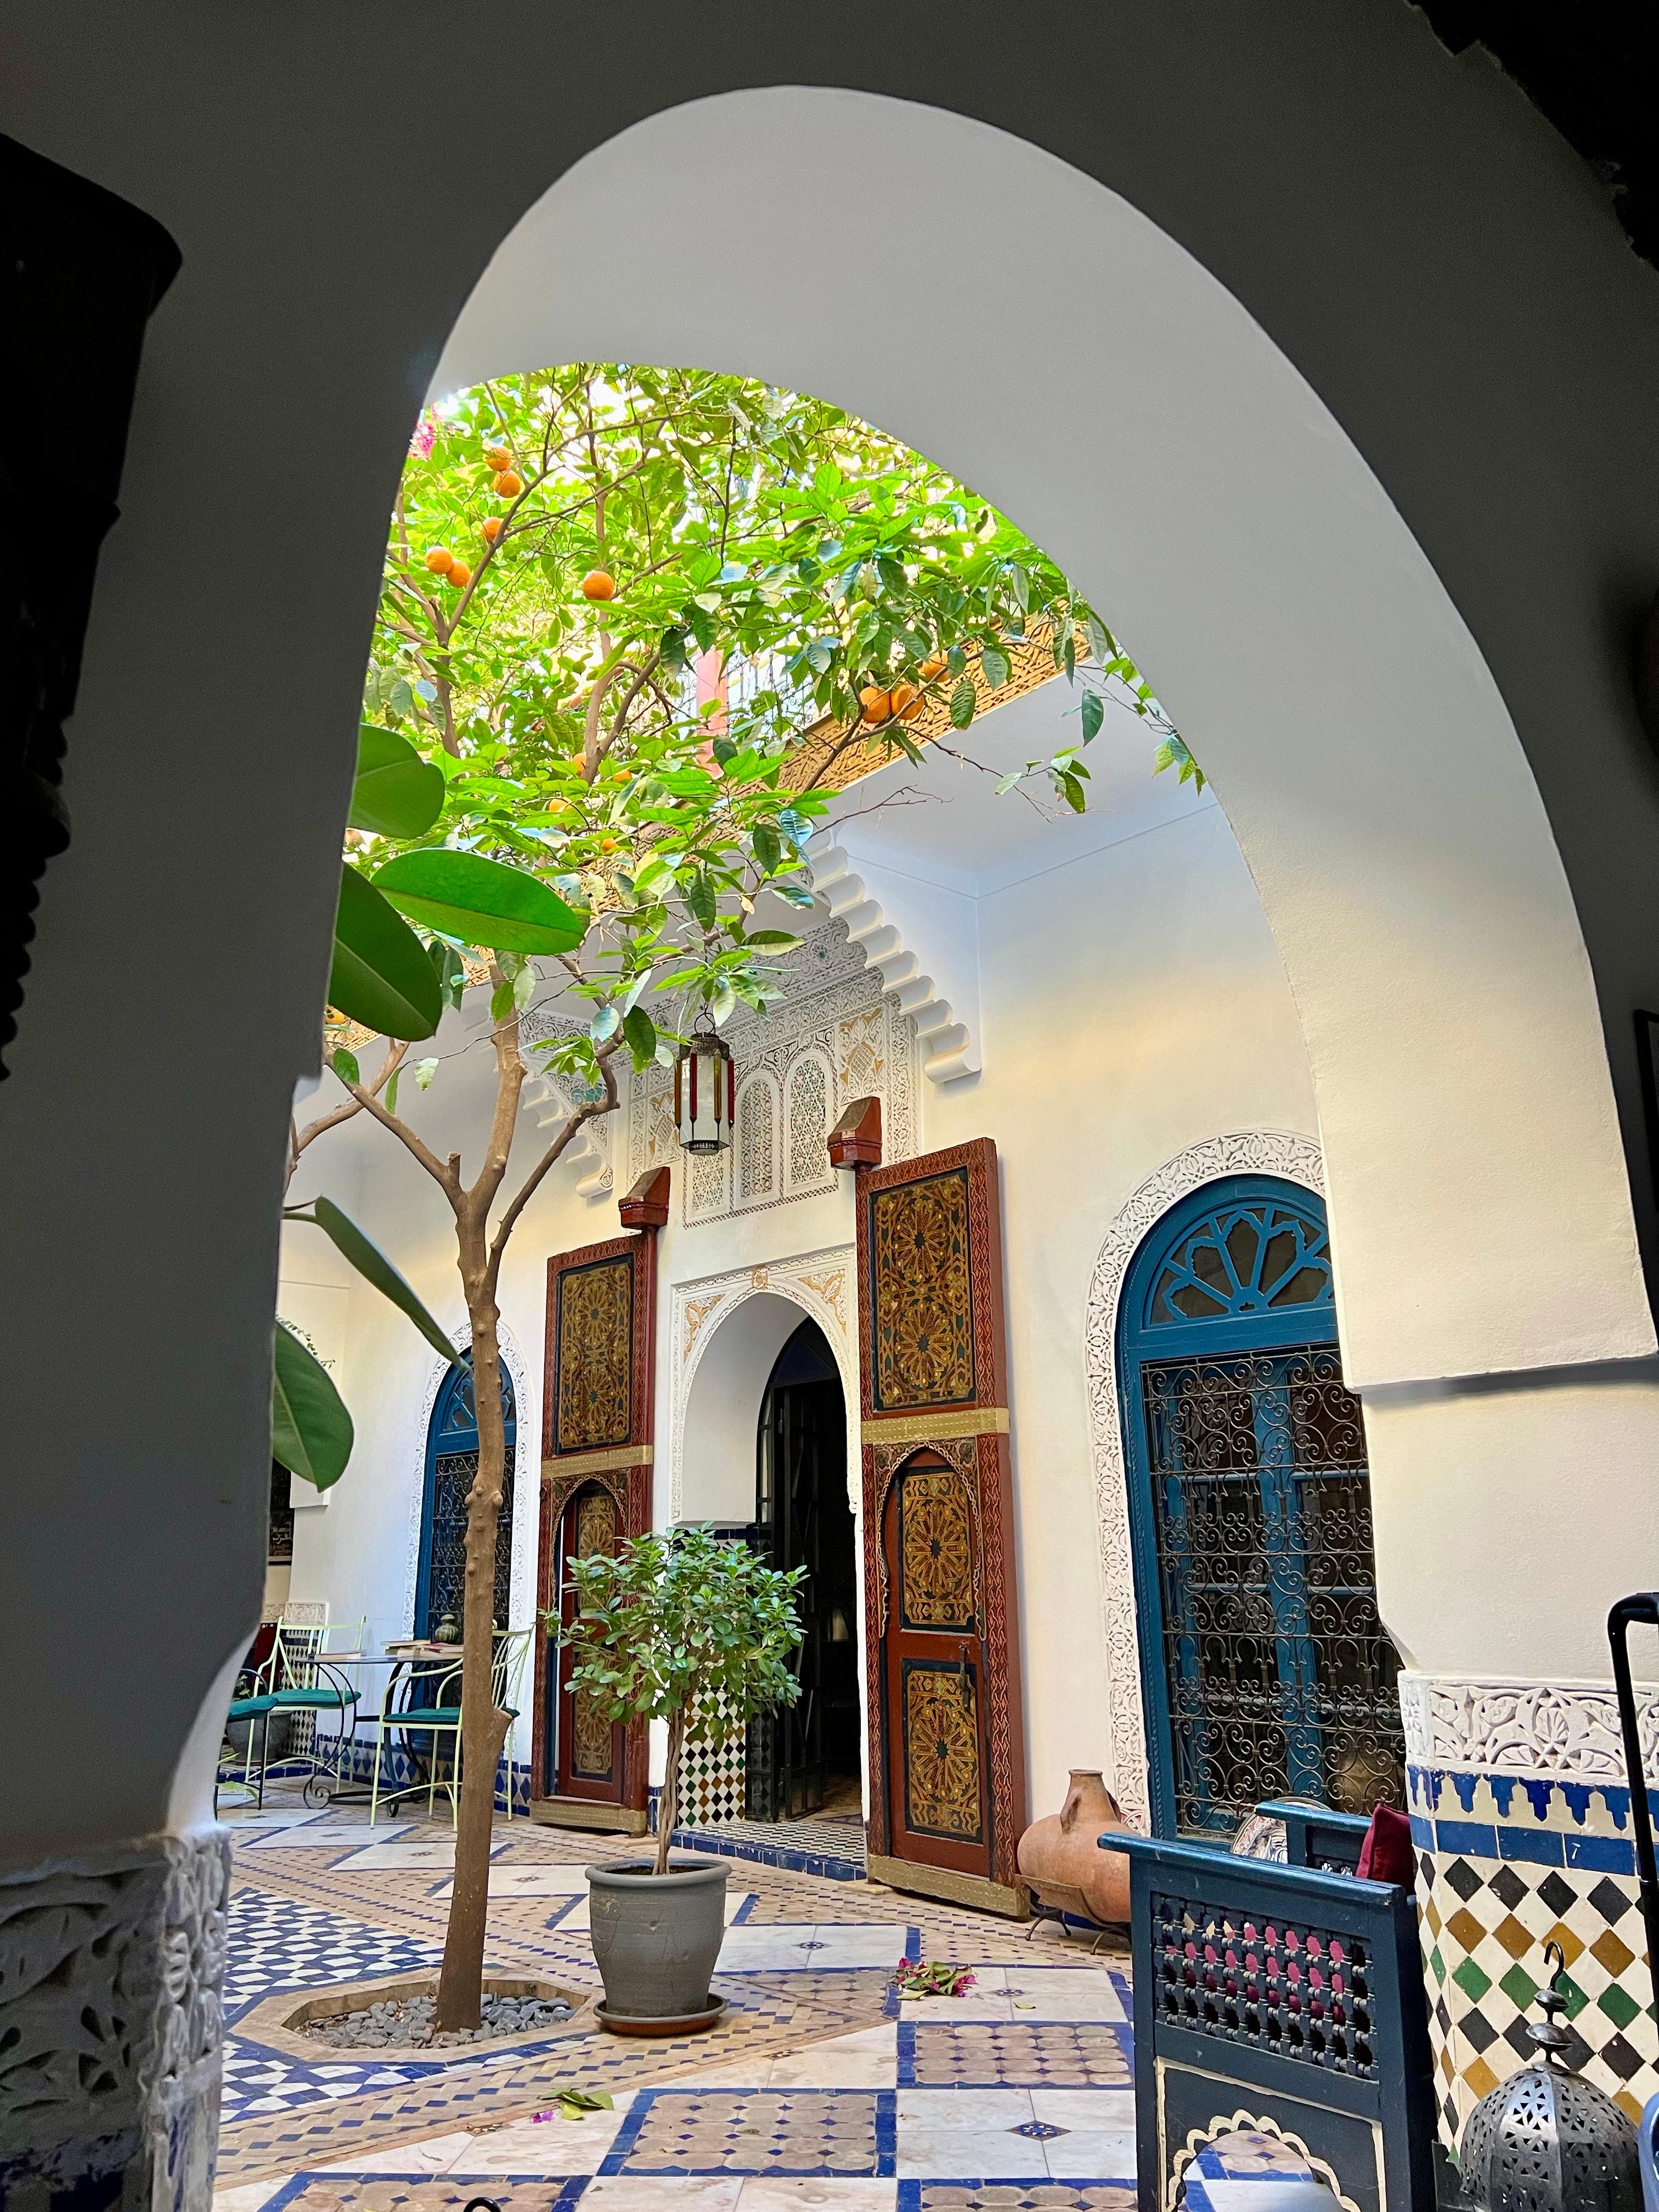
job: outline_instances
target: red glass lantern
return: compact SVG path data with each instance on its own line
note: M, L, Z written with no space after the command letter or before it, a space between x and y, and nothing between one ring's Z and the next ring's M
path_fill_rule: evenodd
M675 1119L678 1139L683 1149L694 1155L713 1154L731 1144L735 1110L735 1070L730 1049L712 1030L698 1030L681 1049L675 1062Z

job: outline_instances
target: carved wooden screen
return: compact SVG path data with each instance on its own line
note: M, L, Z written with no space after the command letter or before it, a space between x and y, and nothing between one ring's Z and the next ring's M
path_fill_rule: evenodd
M1026 1810L1018 1669L997 1155L988 1139L859 1175L858 1241L871 1799L870 1872L902 1886L1022 1914L1026 1907L1014 1857Z
M651 1526L656 1237L650 1228L556 1256L549 1261L540 1517L539 1604L543 1613L565 1610L563 1560L614 1544ZM646 1732L642 1724L610 1729L565 1686L569 1661L550 1637L538 1638L531 1800L544 1818L557 1818L561 1807L591 1816L604 1805L617 1808L616 1825L642 1829L648 1795Z

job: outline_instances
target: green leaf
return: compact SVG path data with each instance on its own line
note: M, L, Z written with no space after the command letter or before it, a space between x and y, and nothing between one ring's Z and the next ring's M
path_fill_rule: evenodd
M1006 653L994 646L985 646L981 653L981 667L988 685L994 690L1001 688L1008 683L1010 676L1010 664Z
M441 992L447 1003L459 1011L465 986L465 963L458 949L445 939L434 937L426 949L439 980Z
M397 855L377 872L374 884L401 912L429 927L490 950L556 955L575 949L586 933L586 920L538 878L477 854L435 848Z
M686 902L696 920L705 931L711 930L715 927L717 913L717 894L712 878L705 872L699 873L687 888L685 893Z
M950 695L949 708L951 726L958 730L967 728L974 720L977 702L975 688L970 678L964 674L955 684Z
M368 880L351 868L343 868L336 921L334 954L328 991L329 1002L342 1014L380 1034L410 1042L429 1037L435 1031L443 1008L438 980L421 941Z
M350 1416L325 1368L292 1331L278 1321L274 1329L271 1430L271 1455L320 1491L331 1486L343 1472L353 1448L354 1432Z
M430 1088L440 1063L438 1057L423 1058L413 1064L412 1071L417 1087L423 1091Z
M1023 565L1018 562L1011 562L1006 572L1014 600L1023 614L1029 609L1030 592L1030 579L1028 572Z
M753 946L780 947L798 945L800 941L799 936L790 932L773 930L763 930L750 933L747 942Z
M355 1054L344 1048L337 1048L330 1054L330 1066L339 1079L349 1085L356 1086L362 1083L359 1064Z
M643 1010L636 1006L631 1009L623 1017L622 1026L623 1034L638 1068L647 1066L656 1056L657 1037L654 1024Z
M514 1008L514 983L505 980L492 989L490 1009L492 1023L499 1024L509 1018Z
M607 2093L562 2088L557 2094L556 2102L562 2117L568 2121L579 2120L588 2112L614 2109L613 2099Z
M407 1316L428 1342L447 1360L459 1364L462 1356L456 1352L441 1328L396 1267L343 1210L325 1197L318 1197L307 1207L284 1209L284 1218L307 1222L322 1229L349 1263L372 1285Z
M776 870L781 861L781 849L776 833L768 823L757 823L752 834L752 842L756 860L764 873L769 875Z
M1085 629L1091 656L1102 665L1115 657L1116 653L1115 643L1109 632L1095 614L1091 613L1085 617Z
M395 1116L397 1112L397 1100L403 1068L401 1063L393 1072L386 1085L384 1099L386 1111Z
M434 824L442 809L446 782L441 769L423 761L413 745L394 732L365 722L360 727L356 769L348 820L351 827L403 840L423 836Z
M520 969L512 985L513 1004L521 1012L530 1003L538 985L539 978L534 968L526 962Z
M1103 702L1099 694L1085 690L1080 703L1081 725L1085 742L1091 741L1097 734L1103 724L1104 713Z

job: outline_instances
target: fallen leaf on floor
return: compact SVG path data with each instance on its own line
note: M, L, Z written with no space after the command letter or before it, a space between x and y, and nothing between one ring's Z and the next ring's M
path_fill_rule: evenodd
M568 2121L580 2120L591 2112L614 2110L613 2099L607 2094L572 2089L557 2093L556 2108L537 2112L532 2117L533 2122L548 2122L558 2117Z
M939 1996L960 1996L974 1986L975 1978L971 1970L945 1961L920 1962L906 1959L899 1960L893 1978L901 2000Z

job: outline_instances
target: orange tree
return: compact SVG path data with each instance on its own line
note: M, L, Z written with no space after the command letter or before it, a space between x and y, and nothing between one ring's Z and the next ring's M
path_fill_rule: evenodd
M1159 727L1165 757L1191 769L1133 663L1052 561L964 488L880 434L818 401L706 373L581 364L474 388L422 418L405 469L386 554L343 877L325 1046L338 1095L290 1138L289 1171L326 1131L366 1115L441 1188L452 1210L470 1329L480 1461L468 1500L463 1632L462 1774L455 1876L436 2020L442 2029L477 2024L495 1777L510 1722L491 1697L494 1557L505 1468L496 1296L502 1256L527 1205L584 1123L616 1108L618 1066L670 1058L696 1021L723 1022L740 1002L764 1013L794 935L757 922L759 899L810 908L804 855L828 793L797 787L803 729L838 732L830 750L872 737L917 757L910 726L929 696L965 730L985 683L1006 682L1011 645L1041 636L1075 691L1076 737L1027 770L1080 810L1088 772L1082 757L1114 698ZM472 1157L438 1154L421 1134L419 1102L441 1062L410 1052L487 973L495 1066L494 1103ZM533 1056L573 1102L550 1142L510 1175L520 1096ZM323 1200L308 1214L372 1273L373 1248L350 1250L350 1225ZM443 1337L382 1261L378 1279L440 1346ZM527 1042L524 1015L550 1006L562 1018L550 1040ZM697 665L726 673L724 700L698 702Z

